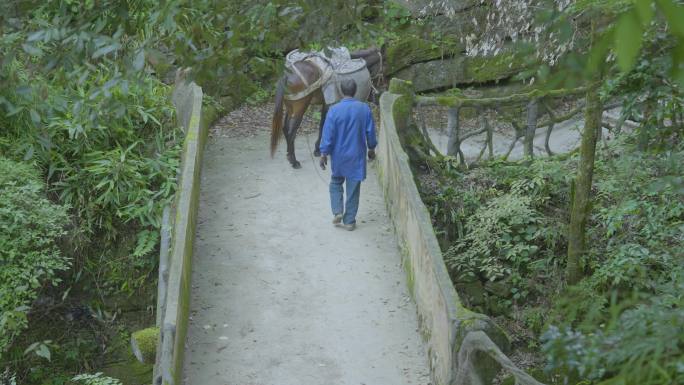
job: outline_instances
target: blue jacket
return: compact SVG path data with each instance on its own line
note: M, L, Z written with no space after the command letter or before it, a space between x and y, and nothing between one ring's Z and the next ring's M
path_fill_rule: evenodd
M366 179L366 149L374 149L377 144L375 126L370 108L364 103L352 98L345 98L330 108L325 119L320 147L321 154L329 154L331 158L332 176L339 176L358 181Z

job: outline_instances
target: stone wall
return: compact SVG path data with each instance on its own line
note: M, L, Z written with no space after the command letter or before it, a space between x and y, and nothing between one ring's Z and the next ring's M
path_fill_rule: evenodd
M173 213L170 225L170 244L168 258L168 278L160 279L160 284L165 286L166 294L163 302L158 310L161 314L159 318L161 332L158 360L155 370L154 385L167 385L182 384L182 372L185 340L188 324L193 247L195 236L199 200L200 174L204 147L208 134L208 127L216 111L208 111L207 117L202 117L202 89L193 82L186 82L182 72L177 77L172 100L177 111L177 119L186 132L181 159L178 189L174 206L170 209Z
M503 366L522 384L540 384L514 366L505 354L510 350L510 344L504 332L485 315L470 311L463 306L449 276L427 209L421 199L409 164L409 160L401 145L397 130L406 125L410 118L414 95L411 83L393 79L389 91L381 96L381 125L378 135L378 161L379 177L389 212L403 252L403 262L410 290L417 306L421 331L427 345L432 381L435 385L462 385L489 384Z
M527 68L527 63L524 55L514 52L505 51L497 55L490 57L469 57L464 54L453 57L414 63L397 71L393 76L404 80L411 81L415 86L417 92L437 91L466 85L496 82L509 78Z

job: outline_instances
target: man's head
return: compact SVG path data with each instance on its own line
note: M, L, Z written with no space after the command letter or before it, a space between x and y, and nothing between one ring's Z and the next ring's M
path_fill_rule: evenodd
M353 97L355 96L357 87L355 81L352 79L344 79L340 84L340 89L342 93L345 97Z

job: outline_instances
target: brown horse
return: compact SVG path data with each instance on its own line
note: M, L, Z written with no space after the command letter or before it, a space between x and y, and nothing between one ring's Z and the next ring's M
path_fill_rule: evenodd
M302 167L295 154L294 142L298 129L309 106L315 104L321 104L321 119L319 123L318 138L315 144L314 156L320 156L319 147L324 123L328 108L325 102L321 87L316 88L313 92L299 99L293 100L284 98L286 94L292 95L306 90L309 84L313 84L323 75L318 67L307 61L300 61L293 64L299 74L289 71L278 81L275 98L275 109L272 122L271 145L271 157L273 157L280 139L280 133L283 132L287 143L287 159L295 170ZM351 53L351 59L363 58L373 78L381 71L382 61L380 50L372 48ZM283 120L283 104L284 104L286 112Z

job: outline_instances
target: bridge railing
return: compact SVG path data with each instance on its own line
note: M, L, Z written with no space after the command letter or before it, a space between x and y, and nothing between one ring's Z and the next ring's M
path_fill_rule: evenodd
M175 202L172 206L165 209L162 223L157 306L157 325L159 333L153 376L153 385L171 385L182 384L182 378L185 340L189 321L189 307L193 249L197 220L200 186L200 176L205 143L208 136L208 127L215 114L216 110L202 111L203 91L198 85L185 79L186 72L178 71L172 99L177 112L177 120L184 130L185 136L178 175L178 185Z
M488 316L468 310L461 301L449 276L432 224L429 213L421 199L409 164L409 158L402 145L399 134L407 130L415 101L410 83L392 79L389 91L381 96L381 126L379 132L378 166L380 183L384 192L389 212L403 252L403 262L410 290L417 306L421 332L427 344L432 383L436 385L482 385L491 383L502 368L514 376L517 385L541 385L536 380L514 365L506 353L510 353L510 343L505 333Z

